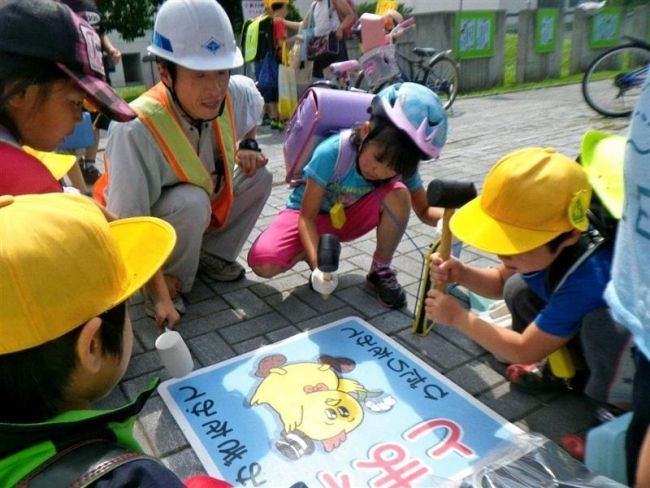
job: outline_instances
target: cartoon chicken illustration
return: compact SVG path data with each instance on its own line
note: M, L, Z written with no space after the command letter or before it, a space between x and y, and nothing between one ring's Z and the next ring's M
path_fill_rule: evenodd
M279 451L290 459L297 459L304 455L314 453L314 441L320 442L326 452L330 452L346 440L348 434L360 425L364 417L362 403L368 396L376 396L382 392L370 392L357 381L340 377L337 373L352 371L356 365L350 359L321 356L319 363L305 362L288 364L285 355L269 355L262 359L255 374L263 379L257 388L250 402L252 406L267 404L279 415L284 428L281 439L275 444Z

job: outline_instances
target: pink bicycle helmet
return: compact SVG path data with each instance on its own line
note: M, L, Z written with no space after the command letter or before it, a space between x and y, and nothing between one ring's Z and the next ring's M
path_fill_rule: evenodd
M389 86L381 90L373 99L371 103L371 115L384 117L391 121L395 126L406 133L422 152L432 159L437 159L446 141L447 131L447 116L442 104L436 94L425 86L409 82L400 82Z

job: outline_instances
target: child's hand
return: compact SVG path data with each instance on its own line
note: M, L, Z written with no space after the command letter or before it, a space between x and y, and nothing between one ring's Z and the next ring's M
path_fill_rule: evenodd
M426 317L436 323L440 323L453 326L457 326L461 321L463 314L469 313L458 302L455 298L434 289L428 291L425 301L425 309Z
M161 330L165 327L172 329L180 319L180 315L176 309L171 299L156 300L155 307L155 324L157 329Z
M455 284L460 282L464 266L459 260L453 257L445 261L441 258L439 253L435 252L430 257L430 267L431 281L434 283L441 283L439 282Z

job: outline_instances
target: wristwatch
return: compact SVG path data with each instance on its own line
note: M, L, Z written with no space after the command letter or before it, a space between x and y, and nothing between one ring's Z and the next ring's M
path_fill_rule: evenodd
M254 139L244 139L239 142L238 150L250 150L254 151L261 152L261 150L259 146L257 141Z

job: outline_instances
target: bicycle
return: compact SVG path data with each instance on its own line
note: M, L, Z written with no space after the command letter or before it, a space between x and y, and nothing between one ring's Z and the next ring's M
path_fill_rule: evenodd
M583 77L582 84L582 94L587 104L598 113L608 117L622 117L630 115L639 98L641 90L650 70L650 44L640 39L629 36L624 36L629 42L613 48L605 52L592 61Z
M452 49L438 52L434 48L414 47L413 52L418 58L411 58L395 50L394 40L410 28L414 27L414 18L409 18L396 25L388 35L389 44L371 50L363 55L359 60L352 60L330 64L324 71L326 79L314 82L311 86L324 86L346 90L362 91L368 93L376 93L388 85L400 81L410 81L424 85L436 93L447 110L451 107L458 93L459 66L453 55ZM408 71L404 71L399 65L398 59L408 63Z
M355 88L375 93L387 86L398 81L410 81L426 86L437 94L446 110L450 108L455 100L458 92L459 66L453 55L453 50L437 52L435 48L415 47L412 52L417 58L412 58L403 54L396 50L392 51L396 57L398 71L391 78L368 83L368 67L362 65L362 69L356 79ZM408 72L400 66L399 60L406 62L408 66ZM387 56L393 55L387 49Z

